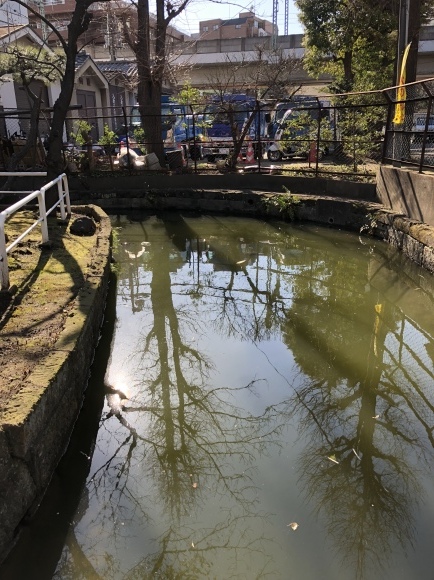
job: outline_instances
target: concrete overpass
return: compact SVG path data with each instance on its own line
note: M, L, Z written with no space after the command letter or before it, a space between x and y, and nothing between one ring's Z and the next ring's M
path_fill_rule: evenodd
M251 62L253 68L257 58L256 47L260 46L266 49L271 47L272 37L262 37L258 38L242 38L189 41L177 45L177 56L174 60L174 64L189 67L186 76L194 87L205 87L212 84L213 79L215 84L218 71L228 64L229 60L234 63ZM422 28L420 38L417 76L417 80L434 77L434 26L427 26ZM302 92L313 94L323 94L326 85L331 81L330 77L323 75L318 79L311 78L304 69L300 69L294 72L293 80L295 85L300 84L304 87ZM285 55L292 56L297 59L301 59L305 53L302 45L303 34L298 35L277 36L277 47L281 49ZM239 86L242 87L249 75L248 69L244 78L239 78Z

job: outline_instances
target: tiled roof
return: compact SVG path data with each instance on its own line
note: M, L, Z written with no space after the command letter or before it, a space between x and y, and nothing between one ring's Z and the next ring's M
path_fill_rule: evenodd
M76 55L75 64L75 70L78 70L90 57L89 55L84 52L80 52Z
M136 62L130 61L99 61L95 63L98 67L101 72L109 79L111 79L119 75L123 75L124 77L129 78L133 77L137 75L137 66Z

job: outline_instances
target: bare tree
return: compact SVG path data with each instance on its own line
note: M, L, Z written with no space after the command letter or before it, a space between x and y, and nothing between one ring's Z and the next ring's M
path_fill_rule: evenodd
M54 177L62 173L64 166L64 162L62 152L64 123L72 97L75 78L75 63L78 50L78 39L88 28L93 15L88 11L93 2L89 0L76 0L75 7L68 25L68 36L66 41L52 23L35 9L22 0L16 0L17 3L23 6L40 20L56 36L65 55L65 64L61 78L61 91L53 107L53 113L48 141L48 147L47 164L49 177Z
M253 59L244 55L241 61L237 61L228 55L223 65L216 69L213 75L208 78L208 86L211 90L215 111L226 117L230 127L233 146L232 151L226 162L229 169L234 169L243 144L255 120L263 109L270 110L279 99L290 98L299 91L300 85L295 84L292 78L294 72L300 68L301 64L299 59L287 54L282 49L268 49L258 46ZM250 104L247 108L244 122L242 126L236 121L237 111L236 101L230 96L239 93L244 93L249 95Z
M137 27L135 31L131 26L131 20L125 12L123 27L126 41L136 56L138 72L138 102L141 119L149 148L155 152L163 164L164 161L164 150L162 136L161 101L163 82L169 75L169 49L167 43L167 34L170 24L186 7L190 0L156 0L156 15L151 14L148 0L138 0L136 5Z
M26 143L19 151L14 152L9 160L8 169L12 171L16 169L21 160L29 154L33 152L33 163L36 163L36 149L38 133L38 126L42 103L41 91L34 92L31 85L37 80L42 80L46 83L50 83L60 78L62 74L64 62L63 55L54 53L42 47L35 48L31 47L25 47L9 44L0 56L0 76L8 74L21 85L26 94L31 107Z

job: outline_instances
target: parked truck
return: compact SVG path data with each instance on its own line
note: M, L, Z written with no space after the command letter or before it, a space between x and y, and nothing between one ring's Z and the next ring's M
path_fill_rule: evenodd
M211 162L218 158L226 158L234 148L234 133L237 140L240 136L245 126L253 113L254 117L246 136L246 141L253 141L256 157L259 153L259 149L264 149L262 144L266 139L266 127L265 114L261 107L256 112L257 104L255 99L245 94L228 94L220 98L212 98L204 110L204 117L208 126L207 131L207 140L205 148L206 158ZM242 153L247 150L247 142L243 142Z

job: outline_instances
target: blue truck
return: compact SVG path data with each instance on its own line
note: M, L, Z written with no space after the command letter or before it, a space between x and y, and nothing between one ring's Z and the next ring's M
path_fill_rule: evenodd
M161 101L162 138L165 151L168 152L181 149L193 159L201 159L204 155L204 141L206 141L206 128L203 114L193 116L186 105L174 102L169 95L163 95ZM129 117L129 137L134 139L134 131L142 126L138 104L132 107ZM119 139L126 140L123 134Z
M241 134L252 113L258 105L255 98L245 94L228 94L220 98L212 98L204 110L204 117L207 124L207 142L203 152L210 162L218 158L223 158L228 156L234 146L233 133L234 128L237 136ZM248 140L253 142L256 157L260 147L263 151L262 141L265 145L267 127L265 110L261 106L259 112L255 112L255 116L246 136ZM248 147L245 141L242 148L243 154Z

